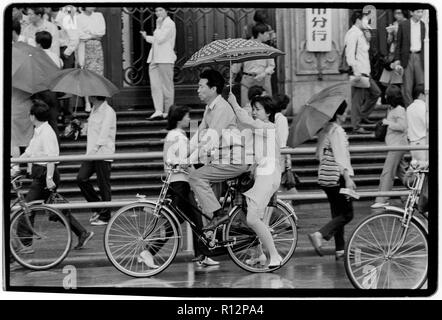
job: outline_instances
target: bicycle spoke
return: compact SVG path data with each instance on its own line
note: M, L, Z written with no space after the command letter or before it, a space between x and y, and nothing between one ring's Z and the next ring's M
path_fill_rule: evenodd
M368 224L365 226L367 227L369 232L370 232L378 247L381 251L385 252L385 250L383 250L382 246L378 241L372 230Z
M374 249L379 249L379 251L384 252L384 251L381 247L377 246L361 235L357 234L357 238L359 238L366 242L368 245L370 247Z

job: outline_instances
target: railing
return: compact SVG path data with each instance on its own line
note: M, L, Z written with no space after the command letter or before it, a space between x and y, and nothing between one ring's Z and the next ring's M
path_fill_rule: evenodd
M162 159L164 153L160 152L147 152L143 153L124 153L108 155L71 155L55 157L27 158L12 158L10 163L56 162L71 162L101 160L123 160L146 159ZM50 206L59 209L80 209L103 208L121 208L136 201L134 196L133 200L101 202L88 202L74 203L50 204ZM357 147L353 146L349 148L350 153L367 153L378 152L399 151L422 150L428 150L428 145L423 146L369 146ZM283 200L318 200L327 198L325 193L314 193L305 194L295 194L282 193L277 196ZM373 192L368 191L364 192L358 192L361 198L371 198L381 196L395 197L408 195L408 191L391 191L385 192L377 191ZM293 149L289 148L281 150L281 153L286 154L299 155L312 154L316 153L316 147L304 147ZM192 252L193 247L190 226L186 223L187 235L185 251ZM147 198L150 200L155 200L155 198Z

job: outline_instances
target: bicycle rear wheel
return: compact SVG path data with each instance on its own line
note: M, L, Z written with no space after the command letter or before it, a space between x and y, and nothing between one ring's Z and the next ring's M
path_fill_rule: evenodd
M387 211L369 217L360 223L351 235L346 248L345 268L348 276L354 286L361 289L418 289L426 282L428 263L428 249L427 236L421 225L412 220L411 221L407 232L402 225L402 214ZM398 248L402 233L406 232L405 240L402 245Z
M112 217L106 229L104 241L106 254L113 265L120 271L128 275L135 277L149 277L159 273L168 267L176 255L179 245L179 233L175 220L163 209L157 217L153 214L155 206L152 204L139 202L141 203L132 204L122 208ZM152 268L139 259L142 252L147 250L153 258L153 263L156 267Z
M53 267L60 263L67 255L70 249L72 240L70 227L68 221L62 213L56 209L51 208L44 205L36 205L29 208L30 212L27 218L25 213L22 209L13 216L10 227L10 247L13 257L23 266L33 270L45 270Z
M250 264L250 259L253 258L256 251L261 242L253 230L247 224L247 220L246 215L241 207L237 207L233 209L230 220L226 226L224 234L225 240L233 243L233 245L227 247L228 253L233 261L240 267L245 270L256 273L274 271L280 267L268 269L269 255L267 249L263 248L264 253L268 260L264 263ZM277 250L280 255L283 259L281 266L291 259L296 247L298 236L295 220L291 211L279 203L268 214L264 221L267 221Z

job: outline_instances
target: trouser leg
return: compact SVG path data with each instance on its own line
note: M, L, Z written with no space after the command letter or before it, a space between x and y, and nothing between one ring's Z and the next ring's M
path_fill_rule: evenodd
M151 94L154 105L155 111L163 113L164 111L163 106L164 108L164 101L162 89L160 70L159 66L155 63L151 63L149 66L149 76L150 80Z
M394 181L398 167L405 153L404 151L392 151L388 152L380 178L379 191L391 191L392 187L393 187ZM377 197L376 202L384 203L388 201L389 197Z
M164 105L163 105L165 113L168 113L169 109L174 103L174 83L173 79L174 75L174 64L168 63L162 63L164 64L159 64L160 68L160 72L162 88Z
M365 99L364 103L361 108L361 112L360 114L362 119L366 119L371 113L374 109L379 98L381 94L381 91L378 86L374 80L370 78L370 87L366 89L364 89L365 91Z
M364 90L363 88L351 87L352 100L351 111L351 123L354 130L358 129L360 125L361 117L361 107L363 102L364 94Z
M101 160L99 161L94 161L97 177L97 183L100 191L101 201L107 202L111 201L111 186L110 182L111 168L111 163L108 161ZM99 210L100 219L106 221L110 219L111 213L110 208L103 208Z

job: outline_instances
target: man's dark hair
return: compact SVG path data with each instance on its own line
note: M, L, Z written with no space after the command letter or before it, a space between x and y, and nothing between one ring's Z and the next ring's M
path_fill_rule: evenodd
M404 106L403 96L402 95L400 87L399 87L395 85L392 85L387 88L386 93L386 102L394 108L398 106Z
M168 123L167 130L172 130L176 128L177 127L177 123L183 119L186 114L190 112L190 111L189 107L185 106L180 106L174 105L170 107L168 114Z
M47 31L40 31L35 34L35 40L37 44L40 44L43 49L48 49L51 47L52 43L52 35Z
M251 101L253 97L257 96L261 96L262 94L265 90L262 86L254 85L248 89L248 100Z
M252 27L252 34L253 38L257 38L259 34L262 34L270 30L269 26L267 24L259 23Z
M363 15L364 17L363 10L357 10L353 11L353 12L351 16L351 24L354 25L358 19L362 19Z
M424 84L423 86L423 84L420 84L416 85L413 91L413 99L418 99L421 94L425 94Z
M286 109L290 101L290 98L285 94L277 94L273 96L275 107L275 111L276 113L280 112L285 109Z
M94 98L100 101L105 101L106 99L106 97L102 96L93 96Z
M217 71L212 69L205 69L200 75L200 79L206 79L208 80L207 84L209 88L216 87L216 93L221 94L224 88L225 82L224 78L223 77L220 72Z
M423 10L421 6L411 6L409 7L408 8L409 12L411 13L418 10Z
M275 119L275 108L273 99L269 96L255 96L251 101L250 103L253 109L254 108L255 108L257 103L259 103L263 106L266 113L266 114L270 114L269 117L269 121L273 123L274 123Z
M32 101L32 105L30 111L30 115L34 115L37 120L41 122L44 122L49 120L49 112L50 110L48 105L43 101L39 99L33 99Z
M21 25L19 20L17 19L13 19L12 24L12 30L18 35L20 35L21 31Z
M268 18L266 10L262 9L257 9L254 14L253 19L256 23L260 23L265 24L267 23Z
M338 115L343 115L347 108L347 103L344 99L338 107L335 113L331 119L330 118L329 122L333 122L336 121Z
M39 15L42 18L45 13L45 12L43 7L30 7L26 8L33 11L35 15Z
M408 19L409 17L409 11L407 9L403 9L398 8L394 9L393 10L393 15L396 10L401 10L402 14L404 17L404 18Z

